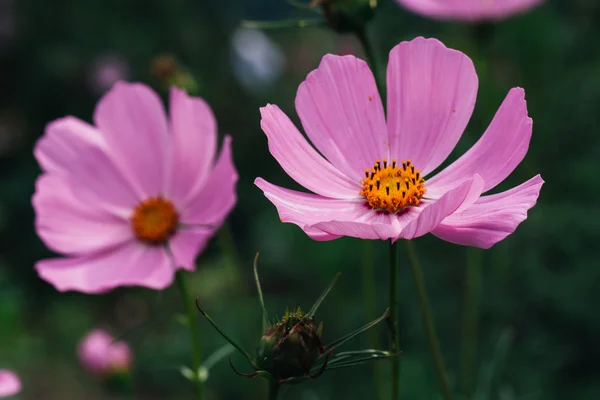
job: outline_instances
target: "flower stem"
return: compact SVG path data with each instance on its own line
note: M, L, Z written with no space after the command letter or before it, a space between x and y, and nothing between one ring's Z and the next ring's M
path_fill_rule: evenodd
M268 400L277 400L278 396L279 389L280 387L279 383L274 381L270 381L269 384L269 389Z
M373 260L373 244L371 241L361 240L362 250L362 277L363 299L365 306L367 320L371 321L377 318L376 301L374 261ZM382 381L384 381L382 366L380 363L373 363L373 372L377 398L381 400L384 398L383 387ZM375 349L381 348L379 338L380 330L377 325L368 331L369 347Z
M441 390L443 395L446 400L452 400L452 393L440 348L438 339L435 328L434 322L427 295L422 272L412 241L405 240L404 243L410 267L417 292L419 304L424 326L427 332L429 347L434 363Z
M467 262L465 272L464 305L464 310L461 349L461 368L460 375L461 391L467 398L471 398L476 373L477 353L477 341L478 335L477 328L479 312L479 302L481 290L481 273L480 269L483 252L479 249L475 248L469 248L467 252Z
M190 330L192 349L194 380L196 396L197 400L203 400L203 384L200 378L199 374L201 366L201 348L200 337L194 305L194 301L190 296L184 275L184 271L180 269L176 274L176 279L179 290L186 309L188 324Z
M389 324L390 338L389 349L392 354L398 353L400 345L398 331L398 280L398 241L394 242L390 241L389 266ZM399 396L400 362L400 357L396 356L391 357L391 400L397 400Z
M376 56L374 50L369 41L367 37L366 31L364 28L356 31L356 35L358 38L365 52L367 60L371 67L376 83L382 102L385 107L385 96L386 92L385 89L385 85L382 79L380 67L381 67L377 57Z
M234 241L230 226L228 222L225 222L221 228L217 231L217 239L224 255L225 261L228 271L235 283L239 285L241 290L243 277L240 270L240 259L238 250Z

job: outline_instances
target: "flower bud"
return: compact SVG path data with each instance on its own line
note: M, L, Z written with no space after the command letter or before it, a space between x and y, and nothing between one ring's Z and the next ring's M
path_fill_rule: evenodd
M364 29L365 25L373 18L375 10L379 4L381 0L315 0L314 3L321 4L323 12L324 18L333 29L339 32L350 32Z
M105 378L115 375L126 374L130 371L133 361L133 357L129 346L123 342L115 342L112 336L108 332L98 329L90 332L83 338L78 347L78 355L81 365L92 374Z

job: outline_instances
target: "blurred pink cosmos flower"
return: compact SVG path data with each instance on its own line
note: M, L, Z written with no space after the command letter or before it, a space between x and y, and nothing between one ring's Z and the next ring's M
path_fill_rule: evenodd
M543 181L539 175L513 189L493 195L481 196L504 180L525 157L532 132L532 120L528 118L523 89L515 88L510 91L485 133L471 149L449 166L433 176L428 177L448 156L460 138L471 116L476 100L478 80L472 61L461 52L446 48L439 40L419 38L399 44L391 51L387 72L387 123L374 78L366 63L352 56L325 55L319 67L299 86L295 105L306 134L320 153L311 147L287 116L274 104L261 109L261 125L268 138L270 152L289 175L300 184L316 194L303 193L278 187L258 177L255 183L276 206L282 221L298 225L313 239L323 241L349 236L365 239L412 239L430 232L443 239L458 244L488 248L513 232L536 202Z
M11 371L4 369L0 369L0 397L7 397L15 395L21 391L21 384L20 380L16 374Z
M39 235L49 248L68 257L40 261L35 265L39 275L61 291L72 290L90 293L102 293L118 286L137 285L158 289L166 288L172 281L176 266L193 271L196 256L224 220L236 201L235 188L237 177L231 154L231 138L226 136L219 158L215 161L217 141L216 121L209 107L202 99L190 97L183 91L173 88L170 93L170 114L168 119L159 98L150 88L143 85L118 82L99 102L95 110L93 126L73 117L66 117L48 124L45 134L37 143L34 153L44 172L37 181L33 204L36 214L36 228Z
M400 4L406 8L414 12L430 18L460 21L473 21L499 20L530 10L540 4L545 0L395 0Z
M90 332L82 339L78 347L78 357L80 362L84 368L93 374L103 376L114 373L118 373L127 372L131 369L133 357L130 348L126 343L118 341L114 343L114 339L108 332L98 329Z

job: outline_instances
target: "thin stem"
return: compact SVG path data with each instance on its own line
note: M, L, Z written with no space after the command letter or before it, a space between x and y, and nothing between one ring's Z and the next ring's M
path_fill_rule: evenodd
M461 350L461 360L460 381L462 393L469 399L472 395L476 372L477 360L478 316L479 318L479 304L481 289L481 262L483 253L480 249L472 248L468 248L467 262L465 270L464 309Z
M194 301L191 297L184 276L184 271L180 269L176 274L176 279L186 311L191 338L193 363L194 378L196 397L197 400L203 400L203 384L200 378L199 373L201 366L201 349L200 336L197 321L196 312L194 306Z
M277 400L280 386L276 381L270 381L269 384L269 389L268 400Z
M365 54L373 72L381 99L385 106L385 94L386 96L385 85L383 81L382 82L381 68L380 64L377 57L376 57L374 49L371 45L367 37L366 30L364 29L356 30L356 34L365 52Z
M441 390L443 395L446 400L452 400L452 394L439 343L429 302L427 295L422 272L412 241L404 240L404 244L413 278L416 288L422 317L424 326L427 332L429 347L434 363Z
M363 299L365 306L367 320L373 320L377 317L376 302L375 279L374 263L373 258L373 242L362 239L362 277ZM373 363L373 372L377 398L384 399L383 386L384 377L381 363ZM379 337L380 333L379 327L374 327L368 331L369 348L377 349L381 348Z
M400 346L398 331L398 258L398 241L394 242L390 241L389 264L389 324L390 338L389 349L392 354L398 354ZM400 357L396 356L391 358L391 400L397 400L399 396L400 362Z

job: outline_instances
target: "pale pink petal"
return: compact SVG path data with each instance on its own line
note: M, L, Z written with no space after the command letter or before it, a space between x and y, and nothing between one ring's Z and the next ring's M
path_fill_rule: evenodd
M106 251L87 256L41 260L35 266L41 278L51 283L58 291L67 291L71 290L88 293L103 293L120 286L142 286L154 289L164 289L171 284L174 276L175 270L163 246L148 246L134 240L127 243Z
M100 132L94 127L85 122L73 117L70 116L53 121L46 126L45 133L37 142L34 150L34 154L42 169L46 172L55 172L64 173L76 167L75 161L91 146L103 147L104 143Z
M298 114L307 135L315 146L336 168L358 181L362 179L366 168L371 168L375 161L389 156L389 147L387 131L383 108L374 77L368 65L363 61L351 55L341 56L325 55L318 68L310 73L298 89L295 103Z
M162 194L165 188L166 159L169 144L167 122L164 108L159 97L147 86L140 84L131 84L118 81L109 92L99 102L94 113L94 121L102 133L108 147L117 163L126 173L144 192L145 196L156 196Z
M388 129L392 156L399 161L411 159L416 168L425 176L441 164L451 152L460 138L471 116L475 104L478 85L478 79L472 61L465 55L457 50L449 49L436 39L425 39L420 37L410 42L402 42L391 51L387 69Z
M318 223L310 227L319 229L332 235L355 237L361 239L385 240L397 237L402 230L403 224L415 217L414 211L409 209L405 213L397 215L381 211L377 211L370 209L365 205L368 210L362 217L353 221L333 220Z
M502 240L515 231L518 225L527 218L527 211L535 205L542 185L545 181L538 175L528 181L510 190L497 194L482 197L464 211L452 215L445 219L432 233L439 238L454 243L469 246L473 246L487 249Z
M355 220L372 211L363 199L348 200L327 198L317 195L281 188L266 181L261 178L257 178L254 183L262 190L265 195L276 207L282 222L295 224L305 231L310 237L316 240L330 240L340 237L311 226L322 222L334 220Z
M217 128L215 118L210 107L203 99L188 96L184 90L173 87L170 93L170 109L171 151L166 196L184 203L196 195L211 171L217 149Z
M42 174L36 182L36 191L32 200L36 216L35 224L37 233L47 246L54 251L70 254L77 254L109 248L132 239L133 237L129 220L111 213L103 208L98 204L82 202L74 196L65 178L54 174Z
M443 19L459 21L469 21L473 22L478 21L499 20L524 12L541 4L545 0L395 0L401 5L421 15L437 19Z
M107 331L100 329L95 329L88 333L80 342L77 349L77 353L80 363L85 369L94 374L103 375L113 372L126 371L131 367L133 357L130 347L124 342L115 340Z
M465 181L456 187L450 190L437 200L433 201L422 208L418 216L412 220L403 228L399 238L410 239L422 236L430 232L438 226L444 219L458 210L465 204L473 204L476 198L480 196L484 183L480 176L476 175L471 179Z
M169 241L169 246L170 250L173 255L175 266L189 270L195 270L196 265L195 261L197 257L205 247L208 242L213 235L215 230L206 228L208 229L180 229Z
M261 109L261 126L268 138L269 149L271 153L288 175L301 185L311 191L320 195L333 198L356 198L361 189L359 180L351 179L337 169L320 155L306 140L290 120L277 106L269 104Z
M21 390L21 382L18 376L13 372L9 370L4 369L0 369L0 397L5 397L12 396L18 394Z
M238 175L233 162L231 150L231 137L226 136L224 140L220 155L210 175L206 180L204 185L196 196L187 204L182 208L181 217L181 223L186 224L197 224L210 225L217 227L221 225L225 219L227 215L232 209L237 199L235 189L238 178Z
M528 117L524 91L520 88L515 88L510 91L484 134L473 147L457 160L427 182L429 195L433 196L439 192L444 192L447 188L476 173L482 177L485 182L483 191L485 192L493 188L510 174L523 159L527 152L532 133L532 120Z

